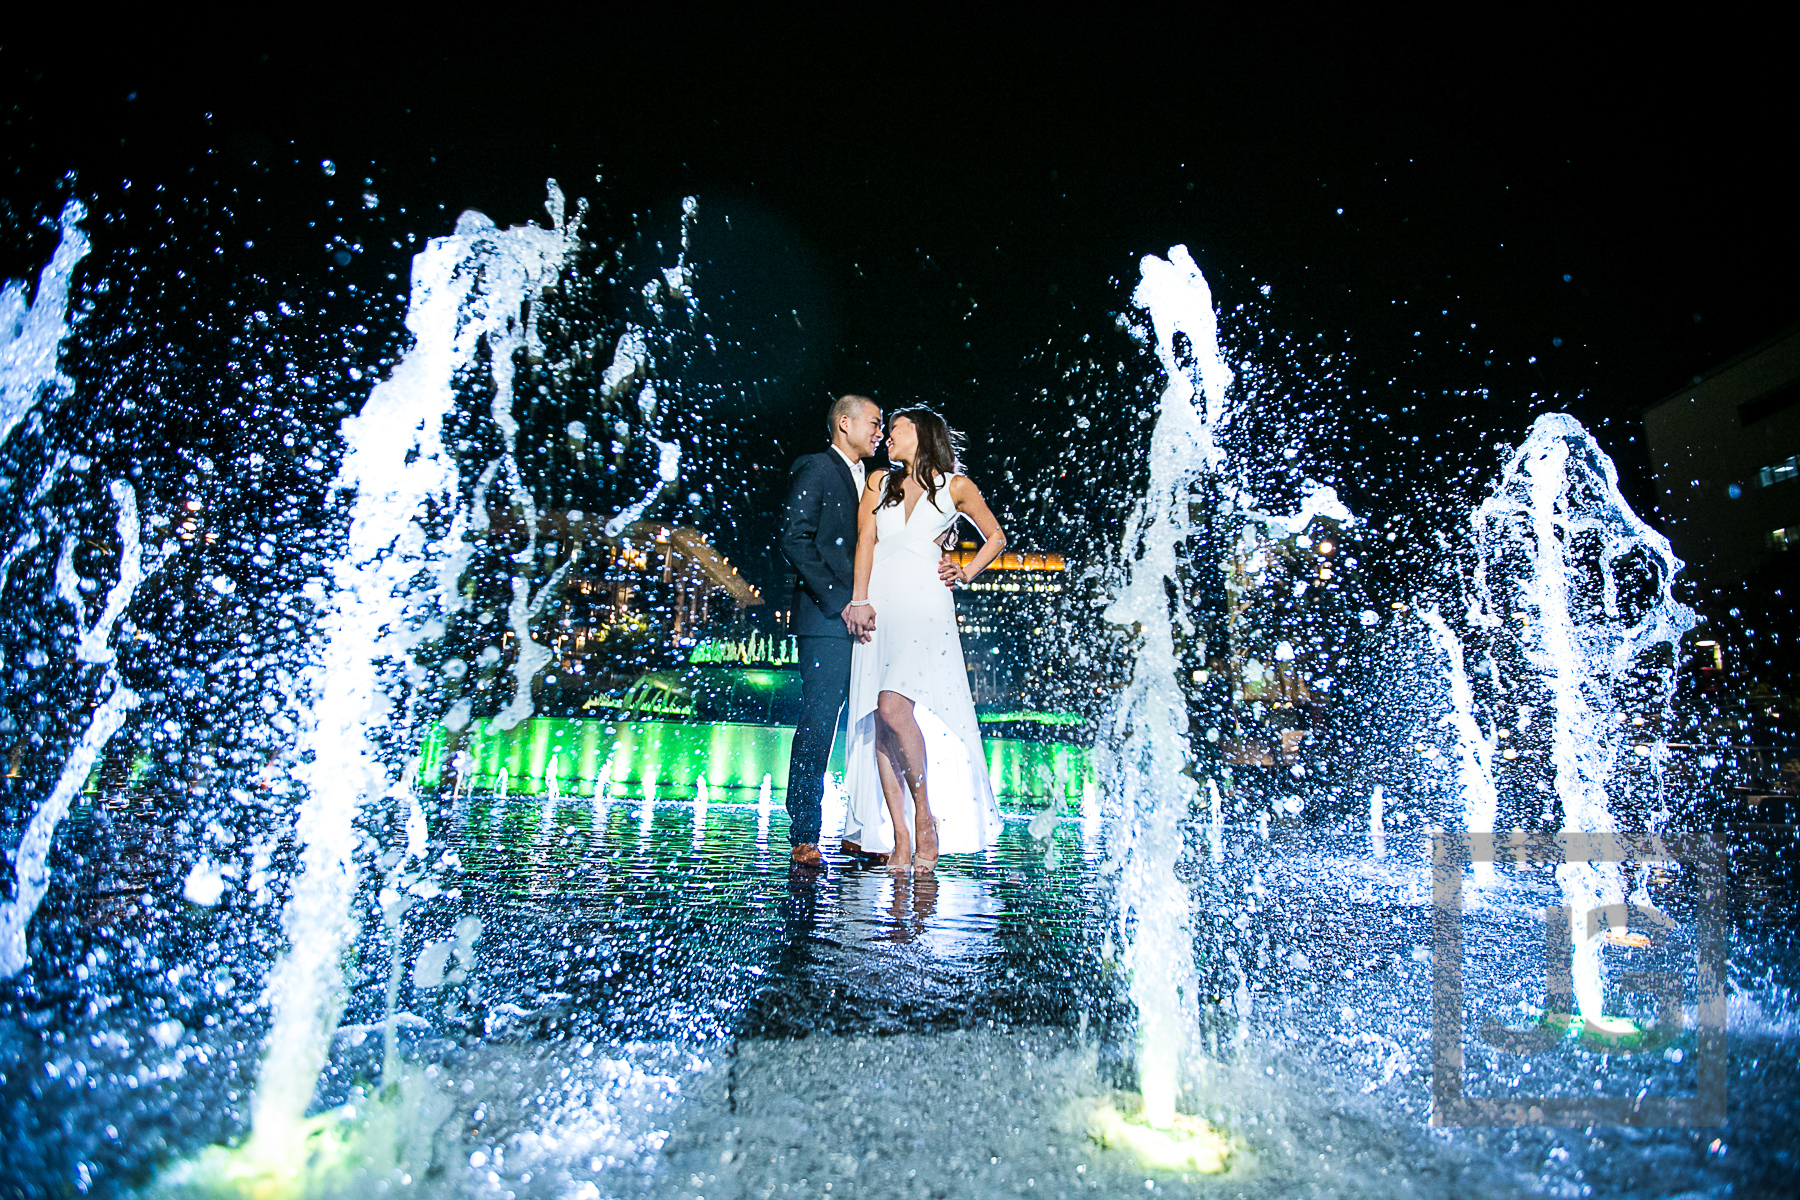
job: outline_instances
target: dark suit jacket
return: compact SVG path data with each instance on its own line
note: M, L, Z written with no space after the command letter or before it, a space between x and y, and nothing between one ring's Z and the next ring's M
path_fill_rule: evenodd
M798 581L793 603L793 632L798 636L849 637L840 614L852 595L858 500L852 473L841 457L831 448L798 458L791 471L781 544L784 556L797 573Z

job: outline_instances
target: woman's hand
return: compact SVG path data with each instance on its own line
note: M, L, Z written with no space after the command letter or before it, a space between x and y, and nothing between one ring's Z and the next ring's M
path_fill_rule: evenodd
M938 566L938 574L941 581L948 589L968 582L968 578L961 563L949 554L945 554L940 559Z
M873 636L876 625L876 615L872 605L866 603L847 606L844 611L845 624L853 639L861 643L867 643Z

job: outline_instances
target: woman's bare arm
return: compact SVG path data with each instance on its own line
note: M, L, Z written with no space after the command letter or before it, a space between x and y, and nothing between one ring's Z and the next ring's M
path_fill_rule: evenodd
M1006 545L1006 536L978 488L965 476L957 475L950 480L950 492L958 510L972 521L984 538L984 543L969 564L958 568L961 581L965 583L973 579L999 555Z
M872 471L859 505L857 542L855 549L852 599L844 613L847 628L857 641L866 642L872 637L875 626L875 610L867 602L876 536L876 510L885 480L884 474Z

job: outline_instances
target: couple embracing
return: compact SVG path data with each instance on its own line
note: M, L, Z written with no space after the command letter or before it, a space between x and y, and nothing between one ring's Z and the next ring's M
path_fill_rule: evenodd
M845 854L884 859L891 870L930 870L940 853L978 852L996 843L1001 823L988 776L950 589L974 579L1004 548L1005 536L976 486L961 471L958 436L936 412L924 407L905 408L887 416L867 397L845 395L828 412L829 449L801 457L792 469L782 539L783 553L798 575L792 623L799 645L803 701L792 749L786 799L795 864L819 865L824 777L841 711L849 704L846 770L847 809L841 847ZM985 541L966 565L950 554L962 518L970 520ZM885 440L888 462L885 468L868 464Z

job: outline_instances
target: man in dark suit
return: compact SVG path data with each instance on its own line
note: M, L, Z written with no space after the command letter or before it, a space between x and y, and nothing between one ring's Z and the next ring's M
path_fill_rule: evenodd
M881 409L867 397L845 394L830 407L827 426L830 445L825 451L801 456L791 470L782 539L783 553L798 575L791 625L798 640L802 686L802 711L793 742L786 797L793 862L807 866L820 863L823 781L840 715L847 700L853 639L844 614L852 595L858 505L866 479L864 460L874 457L883 436ZM847 853L861 849L845 842Z

